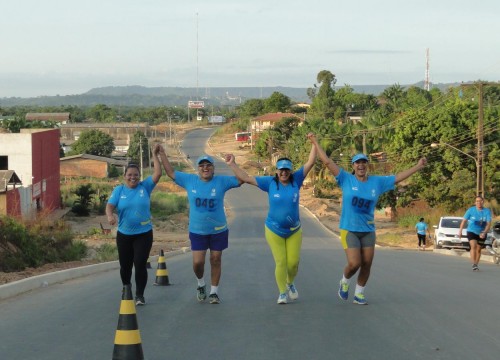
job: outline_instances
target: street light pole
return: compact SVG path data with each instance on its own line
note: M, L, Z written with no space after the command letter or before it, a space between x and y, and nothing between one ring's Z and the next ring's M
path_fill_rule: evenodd
M431 146L432 148L436 148L442 145L447 146L461 153L474 160L474 162L476 166L476 195L479 196L483 197L484 193L484 185L482 179L483 179L482 174L482 166L480 166L479 156L478 158L477 158L447 143L441 142L437 143L432 143ZM478 149L478 153L479 155L479 151Z

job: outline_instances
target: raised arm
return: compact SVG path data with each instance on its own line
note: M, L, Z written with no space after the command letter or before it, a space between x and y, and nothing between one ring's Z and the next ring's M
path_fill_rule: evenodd
M243 170L239 168L235 161L235 158L233 154L226 154L225 157L225 161L227 165L233 172L240 182L241 183L247 183L252 185L257 186L257 183L256 178L248 174Z
M165 152L164 148L160 145L159 152L160 157L161 161L162 164L165 169L167 176L168 176L173 180L175 180L175 172L172 166L169 161Z
M334 176L337 176L340 172L340 168L333 160L329 158L325 152L321 147L317 141L315 134L311 133L310 132L307 136L313 145L313 146L316 150L318 156L323 163L331 172Z
M398 183L406 179L415 173L423 168L424 168L427 163L427 159L425 158L421 158L416 165L409 169L403 171L397 174L396 175L395 183Z
M304 177L306 177L315 164L317 153L316 147L313 145L311 145L311 149L309 155L309 157L307 161L304 165Z
M157 184L162 175L162 171L160 162L159 157L160 148L162 148L160 144L156 144L153 148L153 155L154 171L152 177L153 180L155 184Z

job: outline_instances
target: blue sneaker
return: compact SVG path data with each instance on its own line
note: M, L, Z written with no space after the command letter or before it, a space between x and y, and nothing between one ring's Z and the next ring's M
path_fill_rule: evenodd
M288 286L287 284L288 291L288 295L291 300L297 300L299 296L298 292L294 284L289 284Z
M349 284L341 280L339 284L339 287L338 294L341 299L345 301L349 298L348 297Z
M287 304L287 294L285 293L283 293L279 295L277 302L277 304Z
M365 294L359 293L354 295L353 303L361 305L367 305L367 302L364 295Z

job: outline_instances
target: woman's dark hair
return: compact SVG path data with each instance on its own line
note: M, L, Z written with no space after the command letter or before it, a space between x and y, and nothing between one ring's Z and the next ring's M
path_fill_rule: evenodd
M289 181L293 188L294 185L293 170L293 169L290 169L290 172ZM272 179L276 182L277 188L278 190L279 188L279 178L277 173L276 172L274 179ZM287 160L291 162L291 160L290 159L286 157L281 157L283 158L280 158L276 161L278 162L282 160Z
M139 172L140 175L140 168L137 164L133 163L129 163L129 165L128 163L124 170L124 174L126 174L127 170L131 168L136 168Z

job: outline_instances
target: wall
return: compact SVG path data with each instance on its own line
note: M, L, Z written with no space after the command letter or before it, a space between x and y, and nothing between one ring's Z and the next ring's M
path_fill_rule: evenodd
M60 161L60 174L63 178L65 176L72 177L87 177L106 178L108 174L108 166L106 162L93 160L91 159L76 158L74 159Z
M55 209L60 207L60 171L59 148L59 129L52 129L54 130L36 132L32 134L32 148L33 170L33 198L35 202L38 198L38 209Z

